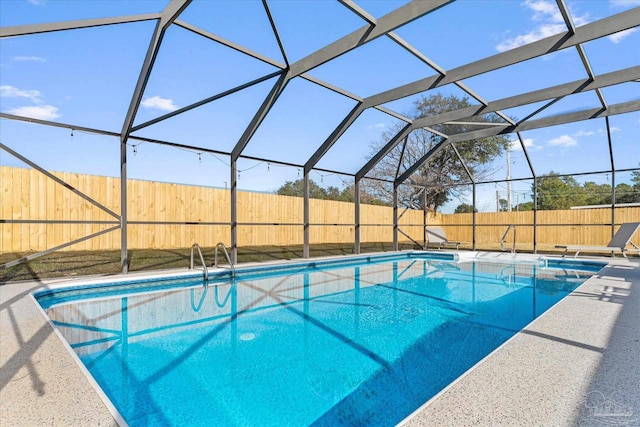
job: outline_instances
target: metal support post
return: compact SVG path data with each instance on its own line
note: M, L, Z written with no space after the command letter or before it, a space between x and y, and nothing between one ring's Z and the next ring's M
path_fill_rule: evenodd
M609 149L611 168L612 179L611 210L611 237L613 238L615 231L615 226L616 214L615 216L616 191L615 190L616 182L615 178L616 172L613 154L612 142L611 137L609 117L605 117L605 121L607 130L608 145Z
M538 193L538 188L537 186L538 182L537 177L534 176L533 197L533 253L536 254L537 252L537 224L538 222L537 217L538 205L537 207Z
M393 194L393 251L399 251L398 240L398 189L397 184L394 183Z
M422 192L423 198L423 248L426 248L427 244L427 235L426 231L427 223L427 194L426 189L427 188L423 187L423 194Z
M612 182L611 186L612 186L611 217L611 235L612 239L615 233L616 215L616 192L615 188L616 182L615 175L615 171L612 171Z
M355 218L355 233L354 240L355 238L354 246L355 244L354 250L355 254L361 254L361 221L360 214L361 216L360 207L360 180L356 179L354 188Z
M310 231L309 227L310 221L310 214L309 191L309 172L305 171L303 178L303 202L304 206L303 211L303 220L304 224L303 239L303 258L310 258Z
M237 264L237 250L238 246L237 231L238 224L237 223L237 160L232 157L230 163L230 204L230 210L231 216L230 220L231 224L231 259L233 264Z
M476 250L477 225L476 220L477 222L476 213L476 207L477 199L476 201L477 194L475 181L472 185L472 250Z
M127 149L126 138L122 138L120 145L120 171L121 169L120 178L121 200L120 205L121 209L120 218L121 244L121 270L122 274L127 274L129 266L128 253L127 230L128 230L127 217Z

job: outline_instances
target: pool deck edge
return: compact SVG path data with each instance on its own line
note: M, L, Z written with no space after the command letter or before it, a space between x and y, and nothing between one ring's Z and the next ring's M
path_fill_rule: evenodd
M118 426L115 420L68 350L41 313L30 293L44 284L38 282L22 283L0 285L0 419L3 426L81 425L104 426Z

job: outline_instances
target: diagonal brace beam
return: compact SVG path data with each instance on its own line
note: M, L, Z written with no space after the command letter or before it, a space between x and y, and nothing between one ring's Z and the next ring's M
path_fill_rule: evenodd
M448 71L445 76L438 74L365 98L364 103L366 107L370 107L386 103L431 89L442 86L538 57L625 30L639 26L640 20L640 7L576 28L573 34L569 31L548 37L511 50L464 65Z
M415 119L413 124L416 128L428 126L459 120L473 116L495 112L499 110L507 109L574 94L585 92L634 80L640 79L640 66L636 66L596 76L592 79L588 78L554 86L489 102L486 107L481 105L472 106L427 117Z
M0 265L0 269L6 269L37 258L59 250L73 245L99 236L116 230L120 228L120 225L116 225L118 226L111 227L78 239L63 244L46 250L41 252L35 253L7 263Z
M340 39L309 55L297 61L291 65L291 77L295 77L365 44L433 11L451 2L453 0L432 0L430 1L413 1L393 11L377 20L377 24L375 26L368 24Z
M356 173L355 177L356 181L360 180L383 158L406 136L410 133L412 129L411 124L407 124L380 150Z
M283 71L267 96L231 152L231 161L235 162L240 156L264 119L284 90L289 81L289 77L288 73Z
M139 107L142 97L163 38L166 30L185 8L190 4L192 0L172 0L161 14L148 49L142 68L139 74L138 80L124 121L121 133L121 142L125 144L129 135Z
M604 117L636 111L640 111L640 101L632 101L609 106L607 109L599 108L591 109L549 117L533 121L524 122L516 126L511 126L505 129L501 129L491 128L475 131L452 135L447 139L441 141L409 168L395 181L395 185L399 185L411 176L414 172L442 149L452 143L468 141L492 136L564 124L591 119Z
M132 127L131 132L135 132L143 128L183 113L207 104L252 86L270 79L281 74L280 70L246 83L235 87L187 106L171 112L136 126Z
M19 36L69 30L95 27L145 21L159 19L161 14L156 13L152 14L148 14L118 17L113 17L93 19L68 21L49 23L4 27L0 28L0 38Z
M120 219L120 215L114 212L103 205L59 178L44 169L35 163L0 142L0 148L22 161L62 186L68 189L85 200L117 219Z
M306 174L314 167L351 125L359 117L363 110L361 107L361 103L358 103L343 120L334 130L321 146L316 151L304 165L304 170Z

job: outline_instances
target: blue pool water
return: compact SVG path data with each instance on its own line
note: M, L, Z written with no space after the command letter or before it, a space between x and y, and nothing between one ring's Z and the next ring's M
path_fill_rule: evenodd
M201 279L189 278L50 290L37 293L36 298L129 425L284 426L395 425L605 265L597 263L550 261L519 264L475 261L457 262L410 254L328 263L295 264L271 271L262 268L239 272L234 282L224 277L213 277L206 288Z

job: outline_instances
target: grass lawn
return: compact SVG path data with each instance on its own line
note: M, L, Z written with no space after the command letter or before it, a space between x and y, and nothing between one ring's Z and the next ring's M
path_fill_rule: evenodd
M57 277L116 274L120 272L120 249L111 251L58 251L4 270L0 270L0 285L10 281L33 280ZM189 267L190 247L181 249L135 249L129 250L130 263L129 268L130 272ZM238 248L238 262L242 263L302 258L303 245L292 246L247 246ZM335 244L310 244L310 257L317 257L354 254L353 244ZM391 242L369 243L361 245L361 253L390 251L394 248ZM27 253L0 253L0 265L30 255ZM214 258L214 248L202 247L204 259L210 266ZM400 243L400 249L420 249L410 244ZM219 264L227 263L223 256L219 255Z

